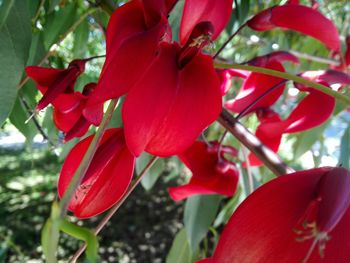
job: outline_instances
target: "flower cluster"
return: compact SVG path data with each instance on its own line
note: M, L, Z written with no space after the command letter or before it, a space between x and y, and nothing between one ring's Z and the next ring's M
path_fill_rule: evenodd
M232 158L238 157L238 151L233 147L214 141L209 142L197 140L200 134L219 117L222 107L222 97L228 95L234 78L243 78L243 84L235 97L225 102L224 107L242 117L254 113L260 121L255 133L262 143L277 153L283 135L308 130L325 122L332 114L335 107L335 99L323 92L298 83L293 83L294 87L306 94L284 118L273 108L284 93L287 80L260 73L229 69L215 69L212 56L204 51L204 47L216 40L230 19L233 0L185 0L179 31L178 42L174 41L168 17L178 0L131 0L117 8L111 16L106 33L106 57L97 83L88 83L81 92L75 90L75 82L84 71L88 59L73 60L64 70L30 66L26 68L27 75L34 80L43 96L36 107L37 112L52 104L54 124L65 133L65 141L85 135L91 125L99 126L103 118L103 105L107 100L125 97L121 111L123 127L107 129L98 144L95 153L69 204L69 208L78 218L88 218L104 212L121 199L128 189L133 176L136 159L144 152L160 157L177 156L191 172L192 176L187 184L169 188L170 197L177 202L195 194L216 194L234 196L239 182L239 172ZM260 188L246 199L233 215L224 230L213 257L200 261L204 263L259 262L279 262L288 256L288 262L318 262L320 256L324 256L327 262L343 262L350 256L348 252L336 253L336 244L341 242L349 230L350 172L343 168L326 167L293 173L273 180ZM335 54L340 54L339 34L334 24L317 10L317 5L310 7L300 5L298 1L288 1L285 5L273 7L262 11L249 20L245 25L256 31L265 31L279 28L296 31L312 37L320 41ZM64 196L93 139L93 135L82 139L69 153L62 168L58 183L58 192L60 197ZM350 42L348 37L344 62L336 69L301 72L298 76L331 88L333 84L350 85L350 76L341 71L350 65ZM251 59L246 64L285 73L285 62L299 63L298 58L290 52L278 51ZM248 158L250 165L257 166L262 162L251 152Z

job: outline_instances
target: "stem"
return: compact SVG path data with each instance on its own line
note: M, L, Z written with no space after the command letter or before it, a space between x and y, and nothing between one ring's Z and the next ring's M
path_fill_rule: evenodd
M272 172L278 176L294 172L294 170L286 165L277 154L267 147L254 135L249 131L239 122L225 109L223 108L221 113L217 121L242 143L246 147L260 159Z
M113 114L113 112L116 106L118 101L117 99L113 99L110 103L105 114L103 119L89 147L84 156L69 185L61 200L60 205L60 216L63 218L66 214L68 205L70 201L75 190L80 183L83 177L87 171L90 164L97 149L98 144L99 144Z
M53 147L56 148L56 146L50 139L47 134L46 134L36 118L34 114L31 118L31 119L39 132L48 143L49 144ZM27 112L31 114L33 112L32 110L25 99L21 94L19 94L19 98L24 107L26 108Z
M282 72L261 67L252 66L248 65L234 64L219 63L215 63L215 67L217 68L232 69L238 69L265 74L293 81L315 89L320 91L339 100L347 105L350 105L350 97L344 95L335 91L328 87L321 84L310 81L298 76L293 75L288 73Z
M262 99L273 91L278 88L286 82L289 80L284 80L280 82L273 86L269 89L259 96L251 103L238 114L235 118L238 120L239 120L248 113L253 106L254 106Z
M131 184L128 189L119 201L110 209L108 213L97 226L92 232L96 235L101 231L111 218L118 210L125 201L140 182L143 177L158 159L158 157L154 156L148 163L138 176ZM69 261L69 263L75 263L76 261L86 248L86 245L83 245L74 255Z
M246 23L242 24L228 39L220 48L213 57L214 60L224 49L231 41L246 25Z
M87 62L93 60L93 59L104 58L107 56L105 55L96 55L98 56L94 56L89 58L83 59Z

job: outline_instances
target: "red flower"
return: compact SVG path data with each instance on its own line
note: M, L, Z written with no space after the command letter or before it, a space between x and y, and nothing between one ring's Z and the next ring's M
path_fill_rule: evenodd
M77 92L70 94L65 95L65 98L56 102L59 107L54 107L53 115L53 119L55 124L58 129L66 133L65 136L65 141L69 141L71 139L75 137L80 137L84 135L88 130L91 124L98 126L103 118L103 105L102 103L94 105L93 107L85 108L86 102L96 86L96 83L88 83L84 88L83 93ZM76 101L76 104L68 110L62 111L59 109L66 108L67 110L67 106L62 106L68 101Z
M226 153L232 156L237 156L237 150L228 146L221 146L216 142L212 142L208 145L201 141L196 141L192 146L178 156L183 163L190 169L193 175L189 183L185 185L176 187L169 188L169 194L173 200L178 201L193 195L196 194L220 194L228 196L232 196L236 191L238 180L238 171L235 165L231 162L225 159L224 154Z
M198 4L207 7L212 6L212 1L201 2L189 0L185 2L185 13L196 7L193 21L189 21L188 14L183 16L180 29L180 35L187 37L181 41L182 47L175 43L171 44L164 42L159 45L158 54L139 80L129 92L123 105L122 114L125 130L126 141L130 150L135 156L139 156L143 150L155 155L164 157L173 155L183 151L188 148L203 130L218 117L221 110L221 102L220 85L218 77L213 66L212 58L201 53L201 49L211 41L211 34L214 38L222 29L222 23L227 22L228 18L215 19L221 15L220 11L223 6L232 5L232 0L221 1L217 8L211 10L210 16L206 17ZM191 26L187 27L188 22Z
M154 155L165 157L181 152L190 146L204 129L217 118L221 110L221 103L220 84L213 66L211 57L199 53L181 68L178 63L178 59L181 49L178 45L165 43L160 46L159 54L143 77L127 95L122 110L122 114L125 130L126 141L131 152L137 156L146 151Z
M36 109L41 110L48 106L51 103L58 108L59 104L61 105L60 109L64 111L73 107L77 103L75 99L71 100L64 95L74 93L74 86L77 78L84 72L86 60L73 60L69 65L67 69L63 70L60 69L46 68L35 66L29 66L25 68L27 75L31 78L37 83L37 87L44 95L37 105ZM64 106L59 103L64 100L65 100ZM60 97L61 94L64 97Z
M350 171L340 167L336 168L327 167L298 172L282 176L259 188L240 205L230 219L223 232L210 263L221 263L244 262L250 263L261 262L302 262L308 263L315 262L348 262L350 257L350 244L348 240L350 233L350 211L349 207L350 201Z
M300 84L294 84L301 91L310 93L305 98L300 101L296 107L285 120L281 120L278 115L278 114L268 109L261 109L258 115L261 123L257 129L256 134L259 139L273 150L277 152L283 134L294 133L307 130L317 126L325 122L332 115L335 105L335 100L333 97L326 94L315 89L306 87ZM307 79L329 86L336 83L350 85L350 77L345 73L332 70L327 70L325 71L310 71L304 72L301 76ZM255 166L263 164L252 154L249 155L250 164Z
M255 73L253 72L248 75L243 84L241 89L235 98L226 102L225 105L226 108L234 112L240 113L255 101L259 97L264 94L270 89L283 81L283 79L259 73ZM283 72L285 71L282 62L285 61L289 61L294 63L298 63L298 59L290 53L286 52L279 51L256 58L248 63L252 65L271 69ZM286 83L283 83L274 90L270 92L250 109L246 114L247 114L261 108L269 107L275 103L279 98L282 94Z
M290 29L313 37L324 43L327 47L335 51L340 51L340 43L338 31L334 24L328 19L316 10L309 7L296 4L288 4L281 6L274 6L259 13L247 22L247 25L254 30L259 31L264 31L273 29L279 27L286 29Z
M94 216L101 213L109 208L121 198L127 189L131 181L133 174L135 159L126 146L122 129L111 129L106 131L89 167L79 186L69 204L69 210L73 212L78 218L86 218ZM88 148L94 136L90 136L77 144L71 151L64 162L60 175L58 183L58 195L62 197L68 186L73 176Z
M109 22L106 35L106 60L104 64L96 90L89 100L88 105L100 103L112 98L117 98L128 92L147 70L156 56L159 44L163 41L167 42L171 40L171 32L166 17L168 9L173 5L174 1L152 0L133 0L123 5L115 10L112 15Z

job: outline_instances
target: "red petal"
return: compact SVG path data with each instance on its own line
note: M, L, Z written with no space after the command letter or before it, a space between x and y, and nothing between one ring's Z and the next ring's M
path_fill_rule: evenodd
M75 193L69 205L69 209L79 218L86 218L94 216L106 210L119 200L125 192L131 180L133 173L135 159L128 150L125 144L122 129L110 129L105 133L87 172ZM88 148L94 136L90 136L76 145L68 155L62 168L58 184L58 192L60 197L62 197L68 186L73 176Z
M181 160L192 172L192 177L189 183L182 186L169 188L169 193L173 200L178 201L186 198L195 194L220 194L228 196L232 196L236 191L238 180L238 173L237 169L233 163L229 162L224 159L220 160L218 158L218 149L217 145L207 146L206 143L197 140L191 147L184 152L178 155Z
M153 63L142 79L138 82L127 96L122 109L122 116L124 122L126 141L132 153L137 156L144 150L154 155L161 156L169 156L183 151L191 145L202 131L217 118L221 110L221 102L220 85L215 71L213 67L211 57L205 55L199 54L195 57L183 68L179 69L177 63L177 59L180 48L175 45L164 43L161 48L159 56Z
M78 120L70 130L66 133L64 138L64 142L67 142L72 139L77 137L81 137L86 134L91 124L82 116L80 116L80 117Z
M143 9L141 1L129 1L114 11L109 21L107 29L106 38L106 51L107 57L106 59L118 49L123 41L136 34L142 32L146 30L146 25L144 19Z
M226 108L234 112L240 113L247 107L253 103L257 98L282 81L283 79L270 76L264 74L256 73L251 73L249 77L245 80L240 91L235 99L226 102L225 105ZM283 84L267 95L252 107L249 112L253 111L260 108L266 108L270 106L276 102L283 92L285 84ZM279 71L284 72L283 66L279 62L272 60L266 65L266 69L267 68Z
M333 168L319 168L282 176L266 184L258 189L241 204L230 219L224 230L217 247L212 262L219 263L245 262L249 263L266 262L284 262L301 262L305 258L313 240L309 239L299 242L295 241L297 236L295 229L310 203L314 199L320 178ZM348 210L335 228L330 234L331 239L326 244L324 258L321 258L316 247L307 263L311 263L326 262L324 263L339 262L347 262L350 256L350 243L347 241L350 234L350 211Z
M63 113L68 113L77 109L81 104L82 100L82 96L80 92L74 92L76 93L65 94L63 93L59 95L52 101L52 105L58 110Z
M63 113L57 109L55 108L54 107L53 115L53 119L55 124L58 129L64 132L68 132L77 122L81 116L82 111L82 107L79 107L74 110L68 113Z
M215 40L219 35L226 25L230 17L232 10L232 5L233 1L231 0L211 1L213 0L186 0L185 3L180 28L180 41L181 45L185 45L189 39L190 36L195 27L202 22L211 22L213 29L212 36L212 40Z
M232 85L232 77L235 77L246 78L249 76L250 72L241 70L227 69L217 69L217 73L221 83L221 90L222 96L226 95L231 87Z
M328 47L333 50L338 51L340 50L340 43L338 31L334 24L322 14L315 10L309 7L300 5L288 4L290 5L276 6L263 11L255 16L247 22L248 26L257 31L263 31L272 29L276 27L279 27L297 31L315 38L322 42Z
M166 20L161 20L156 26L148 30L140 32L129 38L124 40L120 47L111 53L106 60L96 89L91 96L88 102L89 105L100 103L112 98L117 98L127 93L142 76L152 62L156 57L157 48L162 38L169 28Z
M319 70L317 71L307 71L302 73L301 76L306 79L320 83L321 82L326 82L327 85L337 84L350 85L350 75L346 73L340 71L334 70ZM306 88L303 85L294 83L300 89Z
M38 85L42 86L47 87L53 84L56 80L56 79L61 78L62 78L64 74L65 76L66 70L50 68L46 68L35 66L27 66L25 69L27 75L35 81Z
M329 172L325 174L320 182L318 195L322 198L317 217L317 223L319 231L324 231L328 232L333 230L335 226L339 223L345 212L348 210L350 202L350 172L342 167L338 167L333 169Z
M332 97L322 92L314 90L301 101L284 122L289 124L284 133L292 133L306 130L312 128L321 124L327 120L331 115L334 109L335 105L335 99Z

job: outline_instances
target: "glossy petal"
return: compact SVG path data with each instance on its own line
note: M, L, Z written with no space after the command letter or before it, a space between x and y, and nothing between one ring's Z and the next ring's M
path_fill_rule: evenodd
M86 218L94 216L108 209L122 197L131 181L133 173L135 159L128 150L126 146L122 129L111 129L106 131L88 170L70 202L69 206L69 210L73 212L78 218ZM90 136L79 143L74 147L67 157L63 165L59 179L58 186L58 192L60 197L62 197L92 140L94 136Z
M65 70L53 69L49 69L38 67L32 66L26 67L26 72L28 76L32 78L38 85L38 89L45 94L44 95L39 102L37 106L37 110L42 110L56 99L62 94L67 93L73 93L76 80L85 70L85 60L75 60L70 63L68 68Z
M217 38L226 25L230 17L232 10L232 5L233 1L231 0L211 1L213 0L185 0L185 4L180 27L180 41L181 45L185 45L188 41L193 31L197 25L203 22L209 22L213 30L211 39L214 40Z
M68 113L61 112L61 111L56 108L54 108L53 113L53 119L56 127L60 130L64 132L68 132L76 123L80 118L82 113L83 105L80 105L80 106L76 108Z
M107 55L97 87L94 93L88 101L88 105L92 105L97 103L101 103L112 98L117 98L127 93L142 76L157 55L157 50L158 46L161 41L168 41L171 36L169 26L166 19L163 16L156 25L150 28L147 28L144 21L140 19L140 7L134 8L130 8L122 11L119 18L118 8L114 13L116 18L109 23L107 34L108 38L107 47L108 43L112 43L113 48L107 49ZM129 24L120 23L115 25L129 13L131 17L127 20ZM129 21L133 16L134 12L138 14L135 18L135 21ZM123 32L119 34L114 33L119 30ZM120 28L125 25L127 29ZM125 30L126 34L122 34ZM131 1L130 4L135 1Z
M328 173L343 173L342 177L350 177L350 172L342 168L332 168L328 167L304 171L282 176L260 187L241 204L230 219L223 232L213 257L213 263L223 263L242 262L251 263L274 262L286 262L290 263L299 262L306 258L307 253L311 252L311 257L306 261L310 263L316 263L320 262L329 263L337 262L342 263L348 262L350 255L350 243L348 239L350 232L350 209L343 205L343 215L329 235L330 239L325 242L324 257L319 256L318 245L312 251L311 246L314 241L314 237L307 238L302 231L298 231L300 226L310 222L300 221L300 219L308 219L309 209L315 201L319 202L318 211L322 211L323 200L331 201L336 199L326 198L324 190L328 192L326 195L343 197L337 202L348 202L349 195L338 195L333 186L341 187L336 183L345 180L329 176L328 180L335 180L336 184L328 182L331 186L324 184L325 189L320 192L319 182ZM338 213L336 209L325 210L328 216ZM318 227L320 218L314 223Z
M225 105L226 108L234 112L240 113L247 107L253 103L257 98L265 93L270 89L280 83L284 79L269 76L264 74L256 73L252 73L244 82L241 89L235 98L235 99L226 102ZM276 102L283 92L285 85L286 84L282 84L275 89L253 106L249 111L250 112L260 108L265 108L270 106ZM266 68L284 72L284 68L279 62L272 60L266 64Z
M340 71L334 70L320 70L316 71L307 71L302 73L301 76L306 79L320 83L321 82L325 82L325 84L329 86L333 84L350 85L350 75L346 73ZM294 84L298 89L305 90L310 90L310 88L306 88L306 87L300 84L294 83Z
M289 123L284 132L287 133L292 133L302 131L318 126L324 122L330 117L333 112L335 105L335 99L332 97L322 92L316 91L318 90L313 90L301 101L284 122Z
M169 194L173 200L178 201L186 198L195 194L220 194L228 196L232 196L236 191L238 180L238 171L235 165L222 157L219 161L218 155L219 146L217 142L213 142L211 146L209 146L204 142L200 141L196 141L191 147L184 152L178 155L181 161L190 169L193 174L189 183L181 186L169 188Z
M276 6L263 11L256 15L250 20L246 24L254 30L261 31L270 30L279 27L296 31L313 37L324 43L327 47L335 51L340 51L340 43L338 31L334 24L327 18L319 12L309 7L300 5L288 4L289 5Z
M122 109L122 114L125 130L126 141L131 152L137 157L144 150L154 155L161 156L170 156L183 151L191 145L202 131L217 118L221 110L221 103L220 84L216 73L213 67L211 57L199 54L195 57L183 68L178 68L177 59L180 48L175 45L164 43L161 47L159 55L142 79L137 83L127 96ZM203 106L210 105L210 107Z

